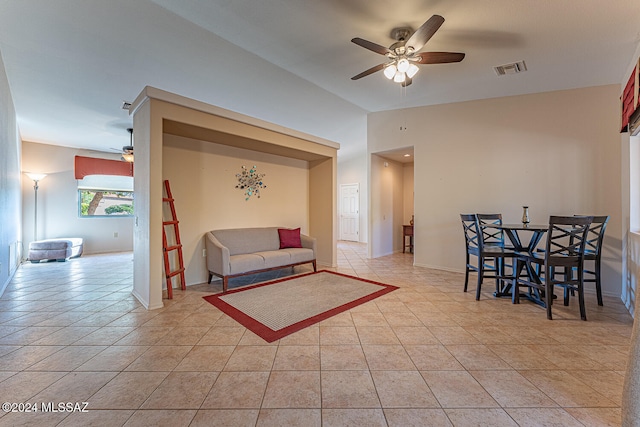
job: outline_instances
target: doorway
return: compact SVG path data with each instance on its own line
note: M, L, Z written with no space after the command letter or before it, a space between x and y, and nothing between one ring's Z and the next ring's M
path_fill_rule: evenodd
M340 240L353 241L359 242L359 224L360 220L359 215L359 206L360 202L359 193L359 183L353 184L340 184Z

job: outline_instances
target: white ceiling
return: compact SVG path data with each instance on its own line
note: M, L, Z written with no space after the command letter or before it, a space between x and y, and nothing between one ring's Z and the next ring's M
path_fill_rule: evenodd
M108 151L128 144L131 119L120 107L123 101L131 101L148 85L330 139L340 139L341 131L367 112L582 87L620 83L640 39L640 2L636 0L393 0L98 0L0 0L0 47L23 140ZM388 47L393 41L388 35L393 27L408 25L417 28L435 13L447 20L422 51L466 52L462 63L424 65L407 90L385 79L380 71L355 82L350 77L384 61L384 57L349 42L357 36ZM496 76L492 66L525 60L529 71L518 75Z

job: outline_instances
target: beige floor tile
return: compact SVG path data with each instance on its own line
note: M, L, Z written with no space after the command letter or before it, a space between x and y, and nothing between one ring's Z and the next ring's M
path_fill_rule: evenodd
M32 371L72 371L93 357L107 348L106 346L68 346L35 364L26 369Z
M537 371L520 371L520 373L538 388L562 407L615 407L618 405L586 384L566 371L554 370L545 371L539 370Z
M601 427L617 427L622 425L622 412L620 408L564 408L569 413L576 419L586 426Z
M499 357L487 347L483 345L447 345L446 348L467 370L480 370L484 369L489 370L508 369L506 370L512 369L511 366Z
M246 328L237 326L237 324L234 326L214 326L201 338L197 345L238 345Z
M199 342L202 337L209 331L210 327L206 326L205 327L197 326L177 326L162 338L154 344L157 345L194 345Z
M580 427L584 425L577 420L568 412L561 408L506 408L506 412L517 422L519 426L526 427L550 426L565 427Z
M421 371L422 375L441 406L444 408L485 408L498 407L499 405L475 379L467 371Z
M225 371L269 371L272 369L277 349L275 346L237 346L227 362L224 368Z
M273 371L270 376L267 386L262 404L262 408L320 408L321 401L320 382L320 371Z
M137 328L116 342L115 345L128 345L143 346L156 344L160 339L168 334L174 327L163 327L159 326L155 327L151 326L142 326Z
M139 356L149 349L149 346L112 346L107 348L83 364L75 369L79 371L122 371Z
M78 412L69 414L58 426L63 427L85 427L89 426L112 427L122 427L135 411L133 410L90 410L88 413L82 413Z
M269 376L269 372L221 372L211 390L200 408L207 409L221 408L220 409L260 408Z
M0 396L2 396L3 402L16 402L14 403L26 402L31 398L67 374L64 372L20 372L0 382Z
M352 312L353 321L356 327L369 326L388 327L389 325L385 317L382 313L378 312Z
M171 371L179 364L192 348L191 346L152 346L144 353L132 362L125 370L128 371Z
M516 371L512 370L506 371L494 371L484 370L470 372L473 376L488 393L503 407L555 407L558 405Z
M361 344L401 344L397 337L394 331L389 327L380 327L376 326L372 327L368 326L356 327Z
M369 427L387 427L383 411L380 409L322 409L322 427L329 427L365 426Z
M313 370L320 371L320 350L319 346L289 345L285 346L281 344L278 348L273 366L273 371L288 370Z
M518 345L488 345L487 347L505 361L513 368L519 370L542 369L558 369L558 367L549 360L542 356L526 345L516 344Z
M519 425L502 409L444 409L447 415L455 427L480 426L505 427L516 427Z
M21 371L38 362L63 349L64 349L64 346L34 346L33 345L19 348L0 357L0 370L5 371Z
M577 371L569 370L567 372L614 402L618 405L620 405L622 400L624 381L624 376L614 371L604 371L582 370Z
M529 347L534 351L551 362L560 369L566 370L573 369L598 370L602 370L606 369L603 365L588 357L579 353L564 345L550 345L530 344Z
M429 326L429 329L434 336L444 345L465 344L480 344L480 342L472 335L463 328L459 326Z
M251 331L247 329L244 333L238 345L242 346L249 345L277 346L279 343L279 339L272 342L267 342L262 338Z
M186 355L174 370L177 371L222 371L234 350L236 346L202 346L199 345L192 347L191 351Z
M132 327L115 327L105 326L79 339L78 341L74 342L74 345L111 345L113 344L131 332L136 328Z
M20 330L12 334L10 334L0 338L0 345L25 345L33 343L58 331L63 328L60 326L44 327L32 326Z
M321 409L262 409L259 414L256 427L280 427L284 426L291 427L319 427L322 425L321 420Z
M168 374L168 372L121 372L89 399L91 409L138 409L148 397L162 382Z
M402 345L408 346L409 345L419 345L440 344L439 340L431 333L427 327L423 326L416 327L394 326L392 329Z
M97 327L68 326L57 331L38 340L33 343L35 345L69 345L75 342L98 329Z
M171 372L158 387L147 399L140 408L143 409L198 409L211 389L219 373L211 372Z
M320 345L337 345L360 344L359 338L355 327L348 327L320 326Z
M322 327L327 326L340 327L344 326L345 327L353 327L354 325L351 313L351 311L345 311L329 318L321 321L318 325Z
M65 419L69 414L65 412L51 413L46 413L40 412L36 413L30 412L13 412L8 414L2 413L3 417L0 417L0 427L32 426L41 426L46 427L59 425L59 423Z
M439 408L440 406L422 377L418 371L374 371L371 373L379 397L383 408Z
M33 397L33 400L40 402L88 402L93 395L116 376L118 372L71 372L66 375ZM86 409L91 409L89 404Z
M284 337L279 340L280 345L319 345L319 325L313 325L303 329L288 336Z
M417 369L403 346L399 345L362 345L363 350L368 364L371 371L378 370L415 370Z
M418 370L463 370L463 367L457 360L444 346L438 344L436 345L418 345L404 346L412 361Z
M452 425L443 409L395 409L384 409L384 413L389 427L451 427Z
M126 427L156 427L162 425L169 425L173 427L185 427L189 426L196 413L196 410L171 410L173 409L161 410L156 409L154 410L139 410L134 413L125 424Z
M259 412L257 409L236 409L204 410L200 409L191 422L190 427L255 427Z
M321 368L323 371L332 370L365 370L369 368L363 351L361 345L341 345L337 346L325 345L320 347L320 352Z
M322 397L322 408L380 408L380 402L376 392L374 384L369 371L321 371Z

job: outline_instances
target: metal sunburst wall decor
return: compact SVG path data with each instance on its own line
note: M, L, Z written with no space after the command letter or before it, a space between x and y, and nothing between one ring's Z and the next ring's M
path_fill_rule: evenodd
M263 183L263 178L266 174L257 172L257 167L255 165L250 169L248 170L244 165L240 173L236 174L238 181L236 188L244 190L245 197L245 201L247 201L254 195L260 198L260 190L268 187Z

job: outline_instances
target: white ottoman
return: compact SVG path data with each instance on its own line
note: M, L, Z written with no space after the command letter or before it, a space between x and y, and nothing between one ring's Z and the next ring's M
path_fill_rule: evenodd
M68 259L81 256L83 249L83 238L58 238L56 239L50 239L31 242L29 246L28 260L34 263L38 262L41 260L56 260L62 262Z

